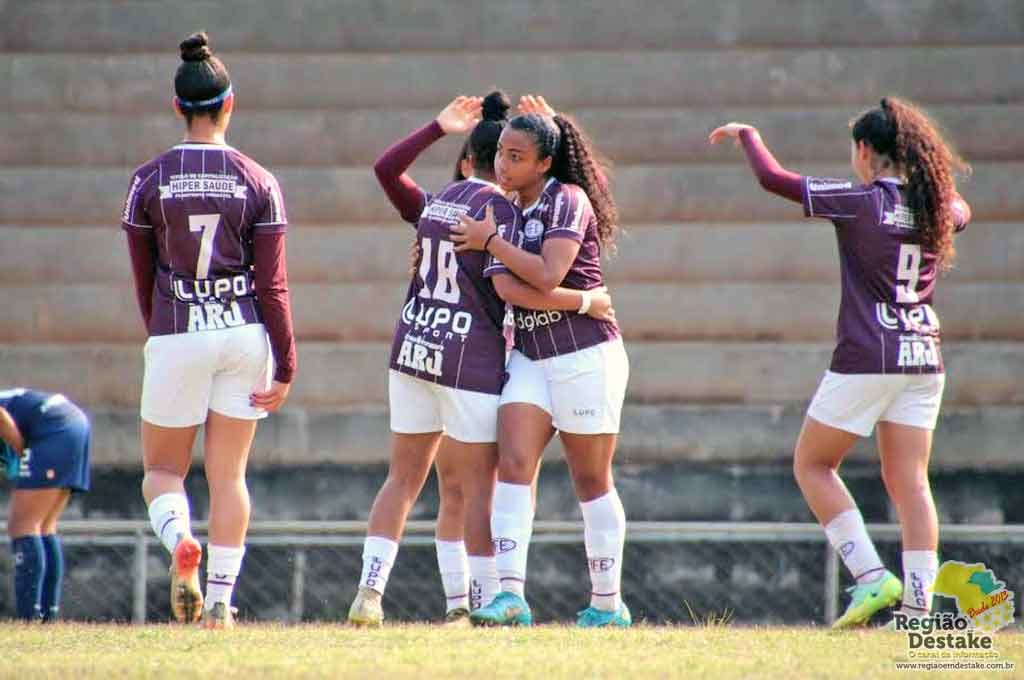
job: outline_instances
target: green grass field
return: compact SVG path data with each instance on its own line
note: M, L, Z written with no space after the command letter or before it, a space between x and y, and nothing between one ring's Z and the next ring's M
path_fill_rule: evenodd
M910 671L895 669L894 661L907 659L907 640L904 634L866 630L838 634L814 628L680 627L638 627L628 630L582 630L559 626L541 626L530 629L477 629L401 624L368 631L333 625L243 625L232 631L210 631L167 625L133 626L66 624L46 626L0 625L5 650L2 676L98 678L127 677L250 678L299 676L405 678L460 677L606 678L689 677L732 678L870 678L907 677ZM1015 661L1018 669L1010 673L972 672L967 677L1021 677L1024 672L1024 634L1006 631L994 639L1002 660ZM965 677L962 672L928 672L929 677Z

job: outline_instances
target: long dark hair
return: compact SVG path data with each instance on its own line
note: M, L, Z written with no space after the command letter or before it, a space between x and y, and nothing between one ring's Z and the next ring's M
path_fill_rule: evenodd
M855 142L865 142L878 154L887 158L904 172L907 180L906 197L908 209L912 212L924 248L935 254L940 268L949 269L956 255L953 242L954 224L953 202L956 197L955 173L969 171L969 166L961 159L944 139L937 126L923 110L908 101L893 96L881 99L879 107L865 112L852 125L852 136Z
M610 253L614 252L616 239L620 230L618 212L610 188L610 162L598 152L593 142L572 117L562 114L555 115L553 119L537 114L519 115L509 123L509 127L526 132L532 137L541 159L551 157L552 163L549 175L566 184L574 184L582 188L590 200L597 222L598 236L603 249Z
M206 32L198 32L190 36L180 43L180 50L182 62L177 69L174 80L175 92L187 124L191 125L195 116L208 115L215 123L223 106L225 93L230 89L231 81L227 69L221 60L214 55Z

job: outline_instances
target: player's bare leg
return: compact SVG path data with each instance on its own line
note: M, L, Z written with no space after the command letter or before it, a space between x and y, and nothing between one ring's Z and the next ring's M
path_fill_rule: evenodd
M171 555L171 594L170 599L172 614L177 621L190 623L198 620L202 611L202 593L199 585L198 568L202 555L201 547L191 534L189 504L183 485L190 466L193 446L198 427L169 428L142 421L141 434L145 475L142 484L143 496L148 505L150 521L157 536Z
M923 616L930 612L938 566L938 521L928 476L932 439L932 430L887 422L878 422L877 427L877 438L884 484L897 510L902 532L902 557L904 580L902 613L911 616Z
M810 508L824 528L830 542L858 584L851 589L852 596L849 607L832 626L840 628L864 624L876 612L897 602L902 590L897 578L885 568L868 534L862 517L852 497L838 475L838 469L845 455L859 438L856 434L826 425L808 416L799 435L794 456L794 476Z
M434 462L438 480L439 504L435 540L438 565L446 601L446 621L451 622L465 621L469 613L469 567L463 528L466 514L463 486L459 468L462 459L452 450L453 440L443 436Z
M623 506L614 485L611 465L617 441L617 434L578 435L562 432L560 436L564 445L566 458L584 519L586 553L592 586L589 607L579 614L578 625L584 627L631 626L631 616L621 597L621 576L626 524Z
M534 480L544 449L554 433L550 414L537 406L525 403L510 403L499 407L498 430L498 481L494 492L491 528L502 592L489 604L471 613L471 621L478 625L531 625L532 615L525 599L525 584L528 549L531 538L535 507Z
M256 428L257 420L233 418L210 410L206 423L204 447L204 465L209 488L210 504L208 537L207 588L204 611L204 627L223 628L232 626L231 599L235 583L240 572L245 549L244 545L250 517L250 500L245 477L248 458Z
M465 499L465 517L464 532L469 574L470 605L475 609L490 602L499 592L499 584L491 533L491 507L496 479L498 455L497 443L468 443L446 438L442 448L459 474ZM470 612L468 607L464 613L467 618ZM460 617L460 621L468 621L465 617Z
M397 554L399 541L404 529L409 511L421 492L441 440L441 432L414 434L393 433L391 459L387 478L378 493L371 508L363 556L363 569L357 594L350 608L348 620L355 625L378 626L383 622L381 598Z

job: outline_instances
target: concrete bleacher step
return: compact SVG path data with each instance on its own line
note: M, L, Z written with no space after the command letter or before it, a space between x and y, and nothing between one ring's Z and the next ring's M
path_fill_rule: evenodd
M727 164L649 165L620 165L615 171L613 188L623 223L690 221L790 221L801 218L802 207L764 192L758 185L744 161ZM131 175L131 169L100 169L7 167L0 170L0 223L117 223ZM296 224L312 222L333 223L397 222L397 215L379 187L370 167L302 168L275 168L283 190L290 220ZM978 221L1019 219L1024 213L1024 192L1020 191L1019 179L1024 173L1024 162L993 162L975 164L973 177L961 187ZM451 167L419 168L414 177L425 189L436 190L451 180ZM848 165L792 164L792 170L811 175L849 177L852 173Z
M627 281L670 282L800 282L837 284L839 276L834 231L825 223L815 220L764 224L738 223L628 224L618 244L618 253L603 263L612 286ZM0 225L0 285L126 284L132 277L124 234L114 224L77 226ZM396 217L381 225L308 226L296 223L287 236L288 271L290 283L394 282L398 287L408 280L409 248L414 237L412 229ZM1024 282L1024 225L1020 222L974 222L956 241L957 257L954 269L938 283L940 291L950 282Z
M627 4L605 3L596 11L591 5L524 0L514 3L481 3L470 0L381 4L347 1L298 0L261 6L257 15L246 0L224 0L214 3L198 0L175 3L175 12L156 11L151 4L107 0L78 3L38 1L0 4L0 18L8 28L0 49L11 51L92 52L99 44L108 52L141 52L165 46L169 51L198 26L210 26L216 46L225 51L268 52L356 50L372 51L477 49L509 50L559 47L563 49L640 47L657 49L713 46L848 45L1020 43L1024 38L1024 16L1015 0L926 0L909 3L823 3L817 0L790 0L783 10L763 10L755 0L720 0L712 4L698 0L635 0ZM525 18L530 16L530 31L514 30Z
M804 414L805 403L750 406L703 403L686 405L625 405L615 460L618 465L663 462L729 464L734 463L789 464ZM259 423L250 458L250 470L266 466L301 466L331 464L367 465L388 463L391 447L387 407L336 409L305 408L289 403L286 409ZM1019 465L1021 425L1024 420L1024 406L957 407L946 404L941 413L935 433L930 470L974 470ZM91 413L93 426L92 463L96 466L136 466L141 463L138 410L104 407ZM847 460L866 462L878 461L873 440L862 440L853 450ZM545 463L563 464L560 444L554 440L545 453Z
M627 340L695 340L827 342L833 339L840 294L838 285L807 283L625 283L612 286L617 315ZM142 324L131 285L126 281L120 285L0 286L4 305L0 306L0 342L134 342L142 337ZM407 289L401 282L333 284L291 284L295 336L300 340L347 342L389 341ZM1024 341L1024 283L989 283L985 284L947 284L938 289L935 302L946 340Z
M770 404L801 403L810 398L830 361L833 343L783 343L701 342L659 343L631 342L626 344L632 366L627 401L649 403L703 403ZM26 384L43 389L58 390L89 407L134 408L138 404L142 374L142 343L132 344L48 344L0 345L0 385ZM298 345L299 372L288 403L297 407L334 409L387 402L387 367L389 347L386 343L333 343L305 342ZM1024 387L1018 377L1024 373L1024 343L948 342L943 350L949 372L944 404L963 406L1024 404Z
M814 109L798 108L691 108L651 109L586 109L571 111L605 154L617 163L673 163L735 161L736 152L731 145L710 146L706 140L710 130L726 121L741 121L756 125L778 158L786 164L804 160L844 162L848 158L849 122L858 112L850 107ZM229 142L269 168L294 165L315 166L371 164L387 147L402 136L433 119L438 110L263 111L241 108L229 131ZM19 133L0 136L0 161L7 165L96 166L136 166L181 139L184 124L170 112L170 103L166 111L144 115L59 112L0 113L0 128ZM973 162L1024 158L1024 137L1016 133L1024 108L1020 105L934 106L928 110L943 126L962 154ZM465 137L460 135L437 142L416 161L421 166L452 164Z
M479 93L497 84L511 93L537 92L548 95L554 106L567 109L597 107L731 106L850 106L852 112L875 104L882 95L897 92L926 104L976 104L1018 102L1024 99L1024 69L991 69L991 65L1024 62L1024 46L894 47L870 49L753 49L556 51L419 53L239 54L227 59L242 107L253 109L436 108L458 93ZM158 54L120 55L7 53L0 56L0 110L25 112L88 111L128 113L166 111L172 75L180 61L173 47ZM439 92L438 82L446 83L449 92Z

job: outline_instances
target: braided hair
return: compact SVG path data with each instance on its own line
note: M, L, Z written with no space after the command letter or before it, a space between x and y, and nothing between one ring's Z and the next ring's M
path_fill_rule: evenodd
M534 113L517 116L509 123L509 127L528 133L533 139L540 159L552 157L552 164L548 174L561 182L579 186L586 194L593 208L597 223L598 236L603 249L610 253L614 252L616 239L620 230L618 212L609 186L610 162L598 153L592 141L573 118L560 113L551 118Z
M852 136L855 142L865 142L878 154L886 158L905 174L907 181L906 196L907 206L913 215L924 248L936 255L938 267L949 270L956 255L953 242L954 220L953 202L957 198L954 173L968 171L969 167L944 140L938 128L922 109L903 99L888 97L882 99L879 107L865 112L852 125Z

